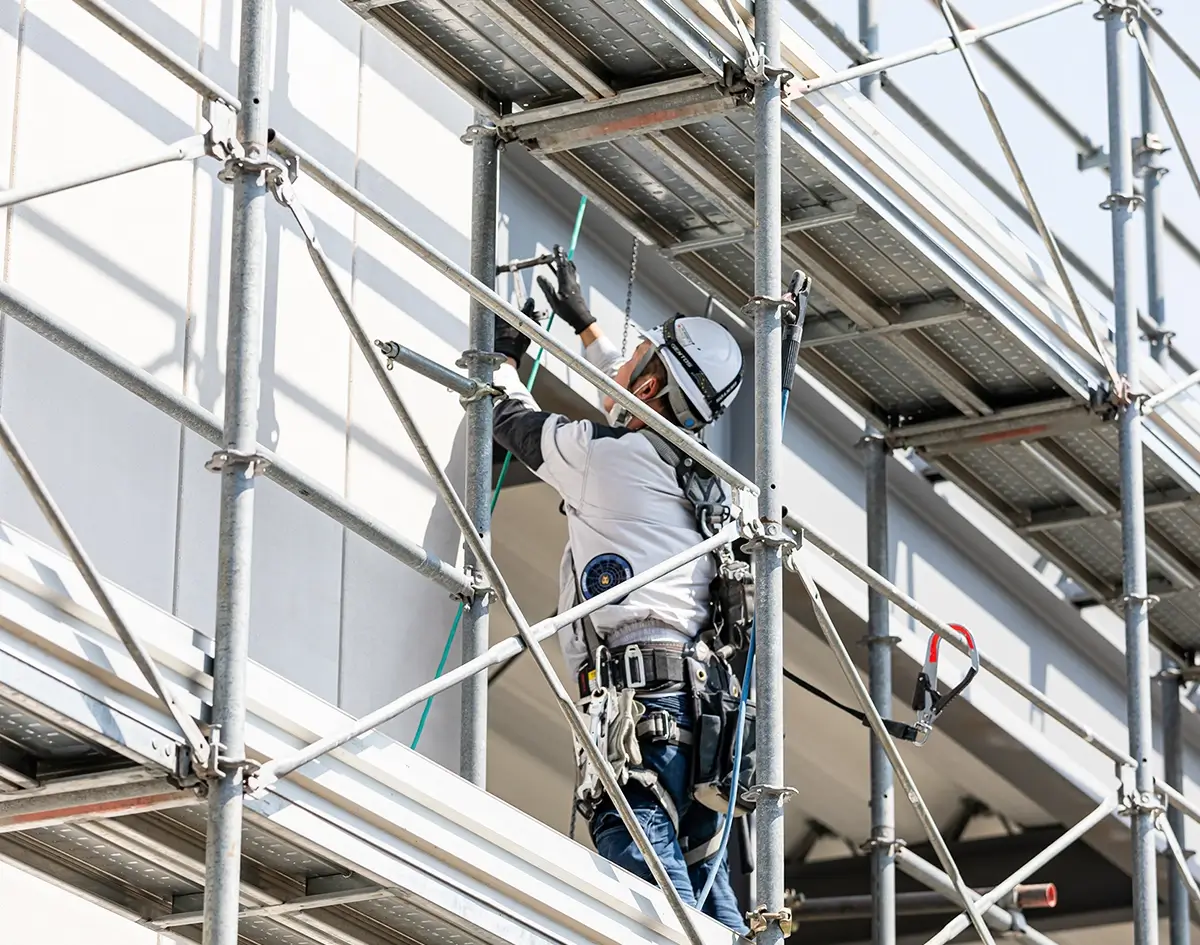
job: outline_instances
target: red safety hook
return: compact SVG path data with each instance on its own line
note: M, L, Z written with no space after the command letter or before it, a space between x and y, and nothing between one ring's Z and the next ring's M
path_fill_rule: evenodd
M912 708L918 713L915 725L919 733L914 742L920 746L926 741L937 718L956 697L962 693L979 672L980 664L979 652L972 635L964 626L950 623L951 628L959 632L967 641L971 666L960 682L943 696L938 690L938 673L940 634L935 631L930 637L925 664L918 678Z

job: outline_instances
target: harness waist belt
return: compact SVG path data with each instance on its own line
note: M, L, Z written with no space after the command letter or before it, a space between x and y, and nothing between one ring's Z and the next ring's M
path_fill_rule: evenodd
M595 678L586 666L580 673L578 679L581 697L588 695L594 687L610 686L617 689L652 690L658 691L670 686L682 686L687 680L683 644L654 643L647 645L630 644L611 652L601 665L596 667Z

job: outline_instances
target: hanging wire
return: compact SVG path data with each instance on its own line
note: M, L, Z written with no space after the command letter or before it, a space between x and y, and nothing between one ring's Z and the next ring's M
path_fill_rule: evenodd
M636 236L633 241L630 266L624 312L624 322L621 347L622 357L626 357L631 318L633 292L636 278L638 260L639 242Z
M460 602L445 643L435 674L435 679L443 674L466 606ZM495 510L512 458L511 451L506 453L492 493L489 514ZM580 198L567 258L572 260L577 245L587 200L586 194ZM410 748L416 750L421 740L434 699L426 699ZM529 378L525 386L531 392L537 377L545 351L545 347L539 347ZM519 304L523 304L526 298L523 279L519 272L513 272L520 297ZM548 332L554 321L554 314L552 311L545 326Z
M1125 384L1095 326L1075 289L1056 239L1046 223L1034 198L989 95L985 88L963 41L959 25L946 0L939 0L939 8L948 26L996 139L1001 148L1035 225L1067 294L1074 312L1102 363L1113 387L1113 395L1121 397Z

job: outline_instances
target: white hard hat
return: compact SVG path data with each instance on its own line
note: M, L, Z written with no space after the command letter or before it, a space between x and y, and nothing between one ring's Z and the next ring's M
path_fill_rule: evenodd
M676 315L661 326L643 333L667 368L669 378L667 388L668 402L680 426L686 429L696 429L716 419L737 394L742 380L743 362L741 351L730 332L719 324L707 318Z

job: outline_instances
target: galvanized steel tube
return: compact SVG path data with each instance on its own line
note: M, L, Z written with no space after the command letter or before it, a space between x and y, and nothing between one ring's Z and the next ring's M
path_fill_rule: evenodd
M879 52L878 0L859 0L859 40L872 56ZM877 102L881 83L881 73L875 72L860 78L860 90L870 101Z
M1061 835L1052 843L985 894L979 897L978 906L991 908L1010 896L1014 890L1030 876L1050 862L1099 823L1113 813L1120 801L1115 791L1108 796L1086 817ZM937 935L927 941L924 945L945 945L956 938L969 924L965 916L960 914L943 928Z
M962 652L967 652L967 646L961 634L880 574L865 566L826 536L796 516L789 514L785 519L787 526L803 533L805 543L818 549L873 589L877 590L903 611L927 628L938 633L944 641ZM1042 693L1016 677L982 653L980 659L981 668L1082 739L1118 764L1132 767L1134 763L1131 757L1118 749L1090 728L1074 718Z
M473 146L471 249L471 274L490 289L495 289L499 170L498 137L493 133L477 133ZM480 396L466 405L466 467L464 503L485 546L490 547L490 507L492 487L493 437L493 398ZM488 723L488 675L477 673L464 681L461 706L460 775L480 787L486 787L486 747ZM491 385L493 372L494 317L490 308L473 299L470 306L468 351L464 355L470 378L478 383ZM487 652L489 637L489 594L477 594L464 606L461 644L464 663ZM475 557L468 548L465 560L470 567L478 566ZM476 114L476 125L486 127L487 117Z
M205 439L217 444L222 442L223 434L220 422L209 412L68 323L53 315L7 284L0 283L0 313L13 319ZM311 506L435 583L456 594L470 592L472 585L467 575L403 536L390 530L331 490L307 476L287 461L260 447L258 452L265 462L265 476Z
M756 805L756 908L768 916L765 930L755 937L759 945L779 945L784 935L778 918L784 906L784 869L783 634L783 578L782 511L778 477L782 449L781 174L781 80L770 71L781 65L781 0L758 0L755 10L755 43L764 77L759 80L755 98L755 281L753 394L755 402L755 480L759 490L758 511L765 535L752 553L756 580L756 702L759 707L757 741L758 783L764 788Z
M944 54L957 48L953 38L944 38L921 47L824 76L795 83L800 94L808 94L844 82L885 71L891 68L924 58ZM1086 0L1059 0L1046 7L1027 12L987 27L962 32L961 39L964 45L976 44L981 40L1080 5Z
M1143 150L1142 168L1145 222L1146 277L1148 301L1148 314L1160 332L1164 329L1166 320L1165 287L1162 250L1164 233L1164 216L1159 194L1161 179L1166 172L1158 163L1154 151ZM1156 126L1155 105L1147 63L1139 56L1140 103L1143 149L1150 142ZM1151 350L1156 361L1163 362L1169 349L1161 335L1152 339ZM1147 49L1152 49L1151 33L1144 24L1138 23L1137 28L1142 29Z
M403 397L391 383L386 370L378 359L346 293L340 284L318 240L311 219L292 191L285 188L279 194L282 201L292 212L306 239L310 256L345 322L356 345L366 359L385 396L412 443L437 492L445 503L469 550L474 555L490 589L512 619L522 640L551 690L559 707L597 772L605 789L692 945L703 945L681 897L646 834L620 784L606 755L600 751L589 735L587 724L545 653L489 550L473 524L469 513L429 447ZM471 276L463 274L472 284L479 285Z
M860 675L823 602L819 589L801 561L801 550L790 555L789 564L802 580L812 603L815 617L830 648L865 715L867 723L885 750L904 791L920 821L961 902L968 910L971 923L985 945L994 945L994 940L980 914L971 907L973 893L966 887L960 872L929 808L921 796L914 779L907 767L894 740L884 727L884 723Z
M872 945L894 945L896 938L896 896L894 846L896 840L893 771L884 747L872 732L869 746L871 831L870 844L873 909L872 916ZM870 569L882 574L890 573L889 557L887 464L889 452L882 438L871 437L864 442L866 483L867 558ZM892 637L890 631L890 602L880 591L870 590L868 601L869 688L872 701L883 716L890 717L892 694Z
M224 464L221 468L213 697L213 740L220 739L220 755L234 761L245 758L246 674L249 648L255 464L250 458L257 449L257 420L262 330L266 285L266 211L269 197L261 168L231 162L234 180L229 307L225 375ZM237 945L240 902L239 890L244 767L235 764L209 786L203 945ZM267 157L269 77L268 66L272 27L271 0L241 0L238 94L242 104L237 121L237 134L250 162Z
M276 135L272 146L276 152L299 159L303 170L330 192L468 294L474 300L492 308L493 312L547 350L600 391L610 396L670 443L730 484L751 494L758 493L754 483L661 416L579 355L451 260L373 201L340 178L282 135Z
M1154 779L1150 756L1153 751L1149 656L1149 633L1141 413L1138 404L1127 395L1119 400L1119 419L1124 612L1125 616L1129 750L1136 763L1136 804L1132 817L1133 852L1132 856L1134 945L1158 945L1155 825L1149 804L1153 801ZM1132 159L1125 101L1125 24L1119 12L1109 9L1105 20L1111 195L1108 204L1111 213L1117 371L1130 393L1140 392L1136 314L1129 268L1133 217Z
M1182 791L1184 786L1184 753L1181 698L1183 683L1179 665L1168 658L1164 658L1164 668L1169 672L1163 677L1162 692L1162 732L1165 780L1173 788ZM1190 945L1189 890L1187 880L1178 864L1172 860L1169 864L1168 900L1170 945ZM1184 811L1169 805L1166 816L1171 830L1177 838L1185 837L1186 823Z
M957 903L959 897L949 876L932 864L903 847L897 853L897 864L904 873L943 895L948 899ZM1024 924L1023 918L994 904L984 912L985 920L991 928L1001 932L1011 932L1016 940L1031 945L1054 945L1053 940Z
M381 725L411 708L475 675L515 657L526 648L520 636L511 636L492 646L483 654L404 694L359 719L348 729L323 738L295 752L272 760L261 767L252 782L253 790L264 788L331 750L335 749ZM706 541L640 573L618 587L614 587L555 616L539 622L530 628L531 637L540 642L555 634L558 630L709 553L737 536L737 525L731 524Z

